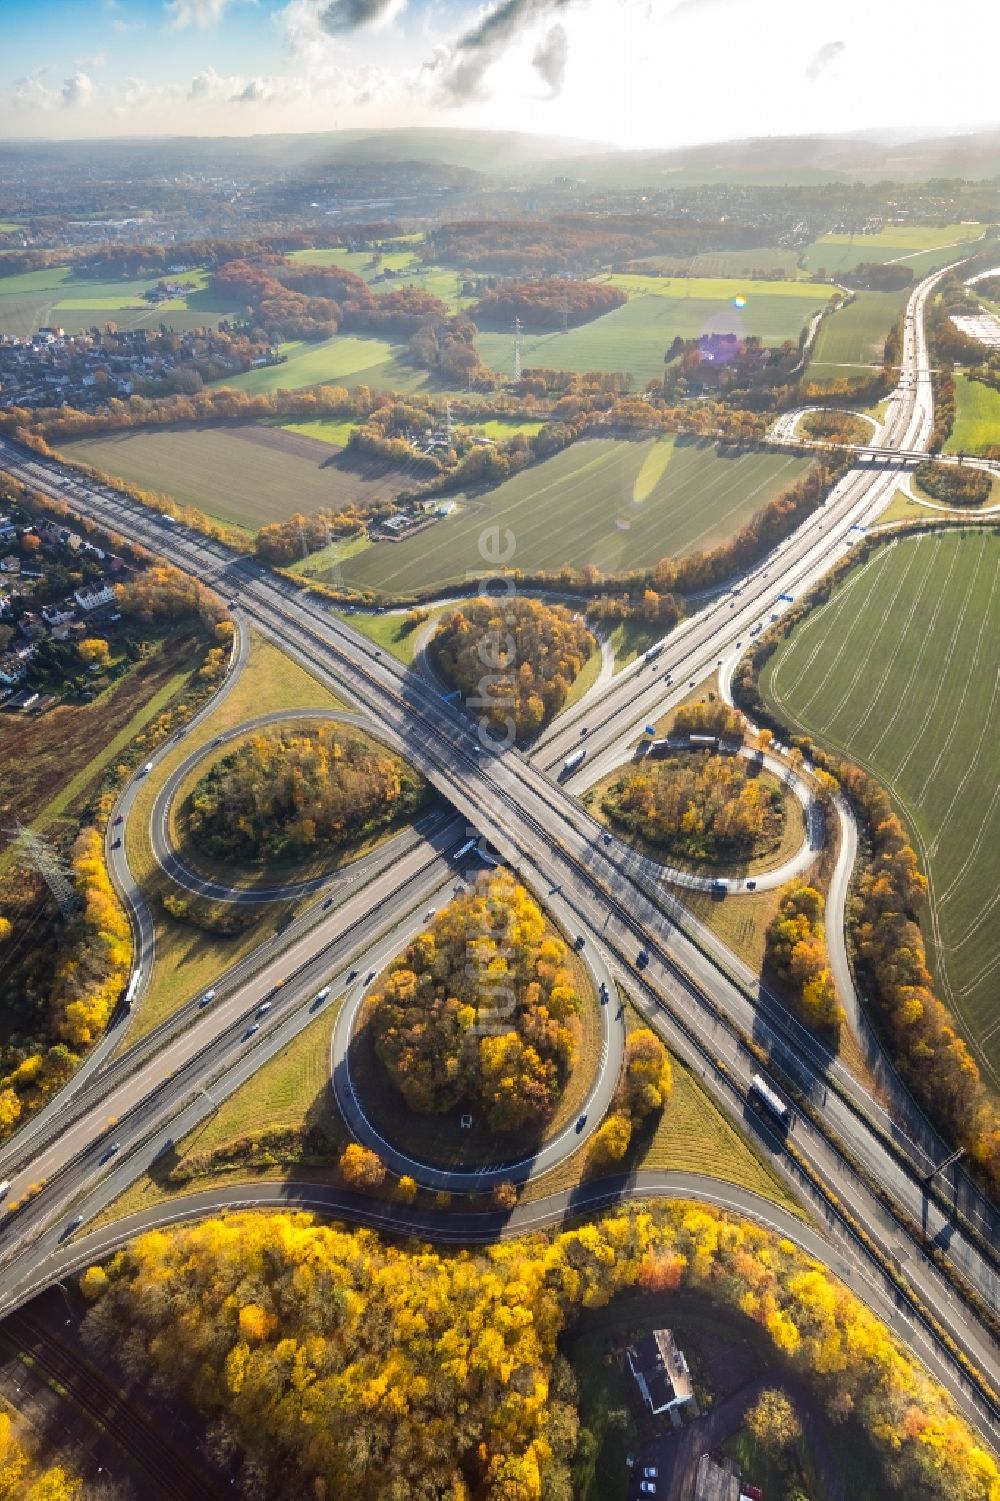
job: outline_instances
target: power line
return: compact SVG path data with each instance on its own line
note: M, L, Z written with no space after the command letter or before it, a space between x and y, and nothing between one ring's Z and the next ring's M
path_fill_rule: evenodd
M26 858L39 872L60 909L63 919L67 921L79 905L79 897L67 869L54 850L39 834L18 820L14 828L8 831L15 836L14 843L19 847Z
M520 319L517 315L514 321L513 349L514 367L514 382L520 382L522 374L522 327Z

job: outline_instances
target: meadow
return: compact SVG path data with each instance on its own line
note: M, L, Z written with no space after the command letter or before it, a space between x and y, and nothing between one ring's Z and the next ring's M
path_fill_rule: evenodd
M961 1017L995 1075L1000 1071L1000 1008L996 999L1000 960L1000 786L996 774L996 746L1000 730L1000 683L995 646L1000 630L1000 537L952 530L884 545L835 589L829 601L810 613L775 654L762 676L762 692L783 718L869 769L889 789L912 831L931 892L924 923L932 969L939 992Z
M802 274L798 265L798 252L789 248L759 247L745 250L725 250L703 253L688 257L652 256L642 258L642 263L668 272L672 269L704 277L748 276L751 271L780 271L791 280Z
M972 381L962 371L955 371L956 416L951 434L945 445L945 451L971 453L1000 445L1000 392L978 381Z
M0 279L0 334L25 336L48 324L63 326L67 332L77 332L112 321L127 330L142 327L157 328L162 321L180 329L216 324L236 306L208 290L208 272L196 269L177 276L176 280L195 283L193 292L155 304L146 301L141 294L157 284L157 278L122 281L105 281L75 275L71 266L60 266Z
M293 390L319 384L367 385L375 389L405 392L416 391L432 383L430 372L405 362L406 346L375 336L337 335L318 342L295 341L279 346L286 362L227 377L217 383L256 394L268 393L281 389Z
M417 477L376 459L343 451L329 444L276 427L250 424L239 426L126 431L62 444L66 458L92 465L145 489L166 495L228 523L254 530L298 512L308 512L323 506L338 509L351 503L364 503L394 492Z
M807 380L830 381L861 374L865 369L881 365L886 339L907 298L906 291L889 293L885 292L861 291L848 304L823 319L805 374Z
M914 272L915 280L930 270L962 255L970 242L981 237L987 226L976 223L954 223L945 226L889 225L876 234L832 233L821 237L804 251L802 261L808 271L824 269L832 278L862 262L884 263L901 262Z
M523 337L522 362L523 368L551 368L583 373L596 370L630 373L637 387L662 377L666 352L676 336L694 338L706 333L756 335L770 345L797 339L804 324L828 302L829 289L801 283L741 282L731 278L659 278L622 276L611 279L631 293L628 303L588 323L569 330L530 334ZM481 331L477 344L483 362L509 378L513 371L513 344L508 332ZM736 308L731 298L746 297L746 307Z
M490 492L459 498L457 509L428 530L398 542L378 542L345 560L338 576L350 587L402 593L436 587L485 571L478 544L484 525L511 529L517 542L513 565L530 570L594 564L605 574L651 566L662 557L706 549L732 535L747 518L803 473L809 461L764 453L721 456L712 444L663 438L634 441L603 439L581 441L539 464L527 468Z

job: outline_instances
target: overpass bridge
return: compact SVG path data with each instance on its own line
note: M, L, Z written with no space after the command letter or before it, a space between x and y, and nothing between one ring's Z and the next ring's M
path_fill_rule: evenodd
M792 450L820 455L850 454L858 465L889 468L912 468L926 461L982 470L994 474L1000 474L1000 461L963 454L940 454L917 449L892 448L873 444L845 444L785 435L771 434L765 441L768 447L777 450Z

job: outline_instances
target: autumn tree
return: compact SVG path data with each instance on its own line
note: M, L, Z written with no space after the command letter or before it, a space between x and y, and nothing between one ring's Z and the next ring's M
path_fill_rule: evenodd
M110 659L110 652L108 642L101 638L92 637L83 639L78 643L77 650L82 661L87 665L93 665L101 667L107 666Z
M774 1454L791 1447L800 1438L802 1431L800 1420L791 1401L785 1392L777 1388L765 1388L754 1405L747 1412L744 1420L747 1428L756 1441L764 1448Z
M787 983L791 993L799 1002L804 1019L812 1025L823 1028L838 1026L844 1018L829 965L823 920L825 902L821 893L813 887L792 881L781 889L778 911L766 930L765 963Z
M882 1493L936 1501L998 1501L1000 1473L990 1452L917 1360L848 1288L785 1238L706 1205L667 1200L613 1210L600 1218L475 1249L441 1249L320 1222L307 1213L244 1213L141 1235L104 1265L105 1282L87 1277L93 1301L83 1331L95 1359L104 1351L199 1406L230 1448L240 1451L272 1501L349 1495L360 1501L470 1500L570 1501L569 1471L579 1435L575 1386L557 1348L585 1310L605 1308L620 1294L638 1288L666 1296L689 1287L737 1329L745 1319L835 1422L851 1416L883 1467ZM758 1415L762 1442L794 1440L782 1393Z
M333 724L300 724L268 728L244 739L212 765L192 790L187 806L188 828L195 843L212 857L227 859L278 859L322 848L339 849L366 839L397 822L413 816L426 796L426 783L399 755L358 731Z
M349 1186L369 1190L377 1189L384 1181L386 1174L386 1168L380 1157L373 1151L353 1142L346 1146L339 1160L339 1170L344 1180Z
M619 1097L634 1122L663 1109L672 1087L672 1068L666 1048L653 1031L647 1028L640 1028L629 1033L626 1041L624 1075Z
M562 606L549 606L530 598L490 599L482 597L461 606L442 622L431 641L431 658L446 680L463 694L466 706L494 740L506 746L532 738L565 704L571 685L597 645L583 621Z
M421 1113L445 1113L461 1105L483 1109L493 1130L506 1131L541 1127L550 1118L563 1088L578 1045L580 1001L562 942L549 928L538 905L507 871L497 870L449 903L391 966L367 1004L378 1056L410 1108Z
M762 843L779 841L784 822L784 794L753 774L743 757L681 752L669 759L629 766L605 791L601 805L606 815L616 824L670 854L697 861L748 858Z
M594 1167L605 1167L620 1163L625 1156L631 1143L632 1123L628 1114L624 1111L615 1111L606 1118L594 1136L590 1149L590 1161Z

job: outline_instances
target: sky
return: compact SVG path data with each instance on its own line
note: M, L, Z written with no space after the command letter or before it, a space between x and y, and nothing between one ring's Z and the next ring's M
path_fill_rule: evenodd
M1000 108L973 59L994 57L1000 37L1000 8L977 0L844 0L830 7L788 0L275 0L0 0L0 137L91 137L160 134L235 135L411 125L520 129L638 148L663 148L727 138L898 127L962 130L1000 120Z

